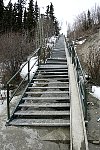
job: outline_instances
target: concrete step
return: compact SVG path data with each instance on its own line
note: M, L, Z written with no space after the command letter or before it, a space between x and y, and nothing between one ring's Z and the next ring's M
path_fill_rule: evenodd
M60 57L60 54L65 55L64 51L52 51L52 54L58 54Z
M59 62L55 61L57 62L51 61L47 61L46 64L51 64L55 65L53 64L57 65L59 64L62 65L67 65L67 62Z
M9 124L9 125L22 126L42 126L40 127L44 126L43 127L47 126L51 126L51 127L55 126L60 127L58 126L64 127L62 126L67 127L71 126L70 125L70 120L58 119L16 119L12 120Z
M41 75L35 75L38 77L39 76L41 78L61 78L59 77L64 78L66 77L67 79L69 77L67 73L66 75L61 74L63 75L59 74L61 75L55 74L57 75L53 74L55 75L43 75L39 74Z
M69 82L64 82L54 81L56 82L51 81L49 82L34 82L29 84L34 85L34 84L39 85L43 85L54 84L58 84L63 85L61 84L66 84L66 86L69 86Z
M54 49L52 52L53 54L54 52L60 54L58 53L63 53L64 55L65 51L65 50Z
M36 71L40 72L39 71L52 72L68 72L68 67L64 68L65 69L61 68L40 68Z
M63 55L59 54L61 55L53 54L52 53L51 58L55 57L58 58L59 56L63 58L66 58L66 55Z
M69 99L69 96L65 96L67 97L24 97L21 99L26 100L47 100L45 101L54 100L66 100L66 102L69 101L70 97Z
M18 115L22 116L53 116L51 117L56 116L63 116L61 117L65 116L69 116L70 115L70 111L69 110L65 111L54 111L50 110L52 111L47 111L43 110L43 111L32 110L28 110L24 111L21 110L14 113L14 115L20 116Z
M62 108L66 107L64 108L70 107L70 103L22 103L24 104L20 104L19 107L26 107L24 108L29 107L43 108Z
M62 77L66 75L67 76L68 76L68 72L67 71L65 72L57 72L59 73L53 72L45 72L41 71L43 72L36 72L35 76L36 75L47 76L45 75L50 76L54 76L52 75L57 76L61 76L62 74Z
M67 68L69 67L67 65L40 65L39 69L57 69L62 68L60 69Z
M69 91L44 91L40 92L24 92L29 95L32 94L69 94Z
M46 71L40 70L42 71L38 71L35 73L47 74L53 74L57 75L62 74L67 74L68 76L68 71L62 71L64 72L60 71L59 72L53 71L55 72L51 71L52 72L48 71Z
M47 62L48 60L53 61L51 60L56 61L66 61L67 63L67 59L65 58L49 58L48 57Z
M57 72L61 72L65 71L63 72L68 71L68 67L67 64L65 68L45 68L39 67L37 71L47 71L52 72L53 71Z
M63 82L69 82L69 78L52 78L54 79L50 78L52 79L49 78L45 79L47 78L42 79L44 78L34 78L36 79L32 79L32 81L44 81L48 83L49 82L52 80L54 80L55 82L55 80Z
M69 90L69 86L62 86L64 87L60 86L62 87L58 86L59 87L55 86L49 87L51 86L47 87L49 86L45 87L39 87L41 86L37 87L33 86L35 87L28 87L28 89L65 89Z

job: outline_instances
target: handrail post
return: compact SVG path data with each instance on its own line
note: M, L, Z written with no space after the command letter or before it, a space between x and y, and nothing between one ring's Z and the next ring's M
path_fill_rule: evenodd
M87 91L85 83L84 82L84 87L85 97L84 101L85 111L85 120L87 120Z
M44 54L43 59L45 65L45 47L44 49Z
M28 62L28 84L30 81L30 59Z
M73 45L72 47L72 64L76 65L75 64L75 53Z
M50 57L50 48L48 48L49 52L49 59Z
M40 49L42 48L40 48L37 53L38 55L38 67L40 64L40 59L39 61L40 55Z
M10 104L9 99L9 84L7 84L7 116L9 121L10 117L10 111L9 102Z

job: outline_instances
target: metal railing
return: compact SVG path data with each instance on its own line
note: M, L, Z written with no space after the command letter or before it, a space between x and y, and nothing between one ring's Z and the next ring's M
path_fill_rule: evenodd
M70 58L71 56L72 65L73 63L76 70L77 77L77 81L79 89L80 96L81 100L83 113L84 115L84 119L87 120L87 95L85 77L84 73L79 60L77 53L74 47L74 45L72 41L67 41L67 46L69 54Z
M37 68L40 64L44 64L46 61L46 59L50 57L50 49L48 48L42 47L44 48L40 47L42 48L38 48L28 59L20 68L16 73L7 83L7 113L8 123L9 121L12 117L14 112L17 108L20 102L20 101L18 103L13 110L11 110L11 106L10 103L14 97L15 96L19 94L21 91L21 95L20 100L21 100L24 95L25 92L29 84L34 76L35 72L34 73L32 79L31 77L31 73L32 69L36 64ZM27 73L24 77L24 78L21 78L20 73L21 73L22 69L26 66L27 66ZM21 79L21 80L18 85L17 88L13 89L13 91L11 95L10 92L11 94L11 89L12 85L15 85L12 83L16 81L17 83L19 79L20 81L20 77ZM37 57L36 58L33 64L31 66L30 64L33 57ZM23 88L24 90L22 91L22 86L24 83L24 88Z

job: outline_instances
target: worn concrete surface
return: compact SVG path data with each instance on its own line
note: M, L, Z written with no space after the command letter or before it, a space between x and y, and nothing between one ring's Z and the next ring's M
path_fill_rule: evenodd
M88 144L85 125L83 114L82 111L82 105L80 101L79 91L77 87L78 87L76 79L77 78L76 73L76 71L74 67L68 54L68 49L66 47L66 43L65 45L66 56L67 58L68 66L69 70L68 68L70 79L70 85L71 101L71 120L70 118L71 122L71 133L70 135L72 139L72 144L71 144L74 150L88 150Z
M47 128L43 127L41 128L25 127L5 126L6 120L6 109L5 109L0 116L0 150L69 150L69 136L66 135L69 135L69 130L65 129L67 128L45 127Z

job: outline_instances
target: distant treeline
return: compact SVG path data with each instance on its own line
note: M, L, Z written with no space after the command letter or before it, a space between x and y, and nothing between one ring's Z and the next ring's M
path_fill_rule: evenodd
M86 12L83 12L77 16L72 26L69 24L68 27L67 34L69 38L76 39L80 37L81 37L85 36L94 32L97 32L97 28L98 30L100 27L100 6L96 6L95 4L95 7L91 9Z
M15 32L20 32L31 31L31 29L34 33L39 21L39 14L40 16L39 8L37 2L38 1L34 2L33 0L29 0L28 6L26 9L26 0L17 0L17 2L13 4L11 0L9 2L5 7L4 4L3 0L0 0L0 33ZM52 3L51 4L47 6L46 12L43 18L44 19L46 23L44 24L46 25L48 24L49 28L49 30L51 25L52 30L48 31L48 34L56 34L56 36L59 32L58 22L54 14L54 7Z

